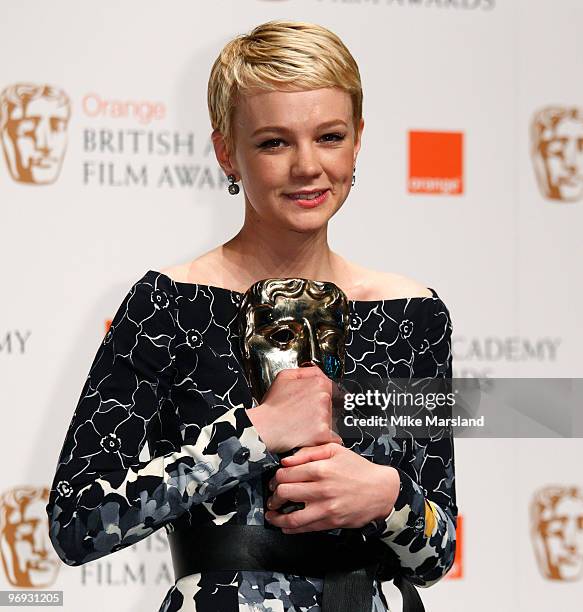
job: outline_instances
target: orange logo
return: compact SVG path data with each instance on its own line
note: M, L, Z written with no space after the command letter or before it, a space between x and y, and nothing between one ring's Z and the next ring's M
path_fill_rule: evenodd
M409 131L409 158L408 189L409 193L443 194L450 195L463 193L463 132L431 132Z
M551 580L564 581L573 581L583 577L583 492L575 486L547 486L535 492L530 508L531 534L536 558L541 575Z
M456 532L456 550L453 565L445 576L445 578L452 579L459 579L463 578L463 552L464 548L463 537L463 516L458 514Z
M67 146L67 128L70 115L70 104L68 96L63 90L47 85L38 85L27 83L18 83L5 88L0 94L0 135L5 158L10 174L15 181L25 183L41 185L54 183L58 177Z
M583 110L572 107L568 108L548 106L534 115L531 126L531 152L536 177L539 188L543 196L549 199L565 202L573 202L583 199Z
M48 520L45 507L49 498L49 489L44 487L20 486L6 491L0 496L0 553L5 574L10 584L17 587L30 588L45 588L55 581L61 563L54 553L48 534Z

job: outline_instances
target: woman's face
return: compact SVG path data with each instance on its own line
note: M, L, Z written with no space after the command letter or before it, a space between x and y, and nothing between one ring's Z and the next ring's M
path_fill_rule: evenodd
M243 185L247 205L265 222L303 232L320 228L339 210L349 193L364 122L362 120L357 135L353 132L352 101L348 93L338 88L329 87L304 91L262 91L241 96L234 113L234 154L230 159L232 169ZM323 191L325 197L311 201L304 199L297 200L290 198L290 194L315 190Z

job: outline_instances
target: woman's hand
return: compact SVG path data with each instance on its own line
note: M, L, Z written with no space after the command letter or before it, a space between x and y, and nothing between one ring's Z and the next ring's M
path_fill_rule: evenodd
M270 452L282 453L297 447L308 447L333 442L342 443L342 439L333 429L332 395L334 383L322 371L317 365L308 367L292 368L279 371L259 405L247 410L247 414Z
M294 455L283 458L281 462L284 467L279 468L270 482L270 488L275 487L273 495L267 501L268 510L264 516L270 523L281 528L286 534L341 528L359 528L376 519L385 518L390 514L399 493L400 479L398 471L394 467L375 464L354 452L336 443L328 443L323 445L301 448ZM305 508L284 514L275 511L286 501L305 502Z

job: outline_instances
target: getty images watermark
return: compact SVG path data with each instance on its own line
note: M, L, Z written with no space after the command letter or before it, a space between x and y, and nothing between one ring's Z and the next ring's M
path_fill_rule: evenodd
M456 393L452 391L447 393L433 392L426 393L422 392L396 391L384 392L369 389L365 392L357 393L345 393L343 397L344 410L348 413L343 416L345 426L358 425L365 426L369 425L402 427L443 426L485 427L485 414L475 418L461 417L460 415L447 417L435 412L435 408L442 408L446 407L452 409L455 405ZM379 408L386 413L382 415L359 416L351 412L357 407L361 408L366 406ZM422 416L415 416L411 414L403 414L402 409L413 410L420 407L424 409ZM391 408L396 408L395 412L389 412Z
M563 378L450 378L398 379L368 376L348 377L334 385L333 402L335 429L345 439L360 439L364 436L376 436L389 433L392 437L430 437L446 435L461 437L583 437L583 379Z

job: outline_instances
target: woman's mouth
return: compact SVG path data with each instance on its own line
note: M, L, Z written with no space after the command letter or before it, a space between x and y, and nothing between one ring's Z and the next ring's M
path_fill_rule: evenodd
M323 203L327 198L329 191L329 189L309 192L297 192L293 194L286 194L286 197L296 204L304 208L313 208Z

